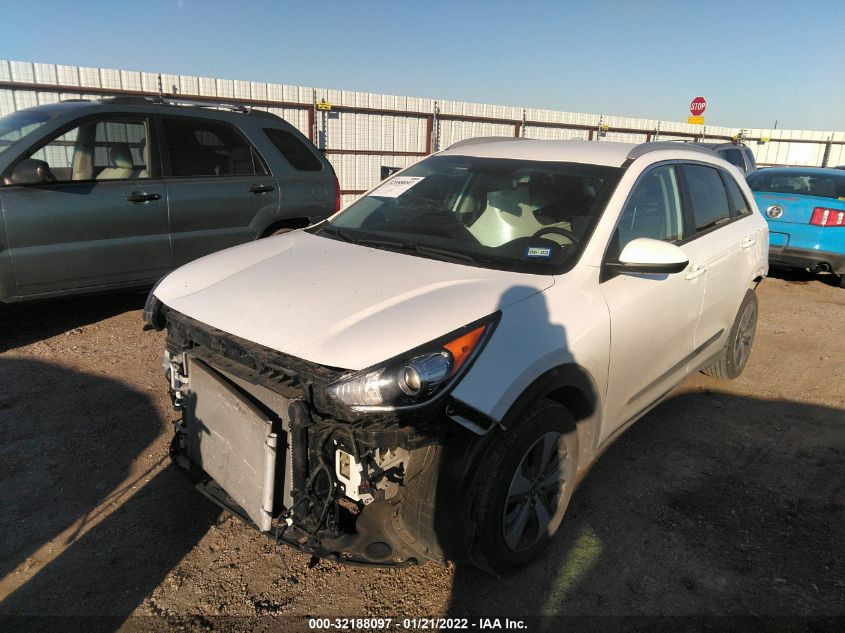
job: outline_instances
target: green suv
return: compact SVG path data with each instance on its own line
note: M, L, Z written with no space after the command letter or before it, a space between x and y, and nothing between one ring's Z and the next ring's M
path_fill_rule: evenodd
M339 187L333 168L323 155L294 127L274 114L245 107L140 97L118 97L96 101L65 101L16 111L0 120L0 303L78 293L150 285L171 270L204 255L251 240L307 226L332 214L339 208Z

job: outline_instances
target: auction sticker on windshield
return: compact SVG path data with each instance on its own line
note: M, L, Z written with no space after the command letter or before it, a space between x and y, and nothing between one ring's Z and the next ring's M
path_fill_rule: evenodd
M401 195L424 179L424 177L395 177L390 180L373 191L370 195L373 196L395 198Z
M526 257L531 258L542 258L546 259L551 258L552 254L552 249L547 247L528 247L526 253Z

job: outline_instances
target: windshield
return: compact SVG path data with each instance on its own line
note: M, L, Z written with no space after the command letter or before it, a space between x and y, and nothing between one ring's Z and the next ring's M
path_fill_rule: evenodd
M328 237L415 255L476 266L541 274L560 274L572 266L601 214L622 172L620 168L584 164L457 156L432 156L383 183L368 195L358 200L330 222L316 228L315 233Z
M797 170L787 172L779 171L761 170L748 177L748 183L752 191L773 193L806 195L831 198L845 198L845 175L834 172L824 173Z
M0 155L12 144L50 120L51 115L43 112L23 110L12 113L4 117L0 118Z

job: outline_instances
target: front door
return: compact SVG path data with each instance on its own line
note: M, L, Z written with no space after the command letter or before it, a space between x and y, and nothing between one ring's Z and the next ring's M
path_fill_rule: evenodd
M611 345L605 415L600 442L658 399L685 377L694 348L694 338L704 296L706 272L702 255L695 242L683 243L685 236L678 167L670 164L654 167L643 175L635 186L619 220L613 242L608 251L608 258L616 258L627 243L635 238L644 237L675 243L687 254L690 264L685 271L674 274L619 274L603 280L600 286L609 310L611 325Z
M30 151L28 157L47 162L52 181L36 185L4 187L0 190L10 256L18 295L22 296L50 292L153 281L171 269L171 259L166 190L156 167L150 160L151 120L135 115L108 115L84 120Z

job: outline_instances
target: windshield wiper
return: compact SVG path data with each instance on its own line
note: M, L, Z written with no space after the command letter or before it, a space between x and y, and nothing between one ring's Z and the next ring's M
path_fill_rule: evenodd
M443 259L454 260L469 263L474 263L478 260L471 255L461 252L418 244L414 242L399 240L371 239L368 238L355 241L359 245L390 250L409 252L420 255L427 256L437 259Z
M470 253L450 249L418 244L414 242L395 240L362 239L355 242L360 245L414 253L414 254L442 261L448 261L464 263L472 265L482 263L491 264L510 270L514 268L515 262L507 258Z
M319 232L323 233L327 233L328 235L333 236L343 241L355 244L359 244L358 240L357 240L352 237L346 232L332 225L328 224L325 226L320 228Z
M319 230L325 232L331 237L362 246L409 253L442 261L458 262L473 265L481 263L492 264L501 268L513 270L515 266L515 262L507 258L468 253L460 251L425 245L421 245L411 241L395 239L361 238L352 237L349 233L333 225L327 225Z

